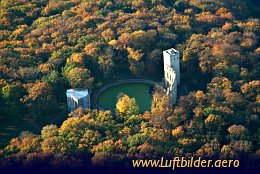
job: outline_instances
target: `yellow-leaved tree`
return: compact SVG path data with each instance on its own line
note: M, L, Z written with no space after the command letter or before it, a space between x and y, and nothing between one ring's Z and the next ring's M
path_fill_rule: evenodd
M136 102L135 98L130 98L130 97L126 95L121 95L123 96L120 96L116 105L116 109L119 113L128 115L130 116L134 114L138 114L139 112L139 107Z

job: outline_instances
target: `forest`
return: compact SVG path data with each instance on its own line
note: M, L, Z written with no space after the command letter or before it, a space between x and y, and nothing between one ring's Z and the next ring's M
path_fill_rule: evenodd
M119 164L123 166L132 159L146 159L179 156L187 157L191 156L209 159L240 159L243 166L260 168L260 45L259 41L260 31L260 3L256 0L96 0L0 0L0 146L0 169L15 166L30 168L41 168L42 166L50 168L72 168L86 166L98 166L112 168ZM154 89L151 110L141 114L134 99L124 95L118 101L115 111L101 111L94 108L83 111L79 109L74 117L68 117L65 92L69 88L86 88L94 90L113 80L127 78L141 78L162 81L163 75L163 66L162 51L174 47L181 53L181 84L182 91L174 107L169 106L168 99L161 88ZM6 126L14 122L17 127L13 126L6 130ZM14 133L10 134L13 129L17 129Z

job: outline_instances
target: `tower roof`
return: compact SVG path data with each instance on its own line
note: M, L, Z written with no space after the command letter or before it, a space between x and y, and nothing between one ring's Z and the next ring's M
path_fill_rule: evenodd
M66 96L69 97L73 98L74 100L78 100L85 97L89 95L89 90L87 89L68 89L66 93Z
M180 53L175 49L173 48L169 49L164 51L171 55L175 55Z

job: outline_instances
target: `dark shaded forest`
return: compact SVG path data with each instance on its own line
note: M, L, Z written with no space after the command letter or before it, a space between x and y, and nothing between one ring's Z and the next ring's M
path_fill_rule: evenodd
M260 77L260 48L259 37L260 31L259 12L260 6L257 0L131 0L40 0L0 0L0 127L5 127L5 120L26 118L45 125L38 134L27 131L22 132L17 138L13 138L0 152L0 167L21 166L31 168L42 166L51 168L68 167L80 167L85 165L104 166L113 166L131 159L144 159L179 156L191 156L209 159L240 159L242 164L251 167L259 167L260 153ZM187 89L179 97L174 107L169 107L168 98L160 88L154 90L151 111L140 113L135 100L125 96L119 100L115 111L100 111L93 109L76 111L77 116L68 118L60 125L52 124L53 118L66 114L66 88L81 88L96 89L108 82L121 78L145 78L159 81L163 78L162 51L172 47L176 48L181 54L181 88Z

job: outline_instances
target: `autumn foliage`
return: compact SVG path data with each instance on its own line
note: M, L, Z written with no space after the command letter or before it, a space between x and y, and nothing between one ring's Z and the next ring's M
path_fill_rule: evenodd
M20 166L27 167L37 165L49 168L78 167L88 164L112 168L131 159L142 159L179 156L191 156L212 159L239 159L248 167L259 167L260 143L259 115L260 111L260 45L259 41L260 27L259 18L254 17L259 14L259 4L253 0L178 0L174 1L162 0L98 0L94 1L88 0L81 1L77 0L0 0L0 121L3 128L6 120L29 119L31 124L46 119L48 125L44 126L38 134L26 131L14 138L0 150L0 167ZM94 90L108 82L124 78L145 78L161 82L163 77L162 51L173 47L181 53L181 84L176 105L170 106L164 90L159 88L154 89L151 110L141 114L134 98L125 95L119 96L115 111L100 111L93 109L76 111L74 116L63 120L53 119L55 115L60 117L67 116L65 91L69 88L86 88Z

